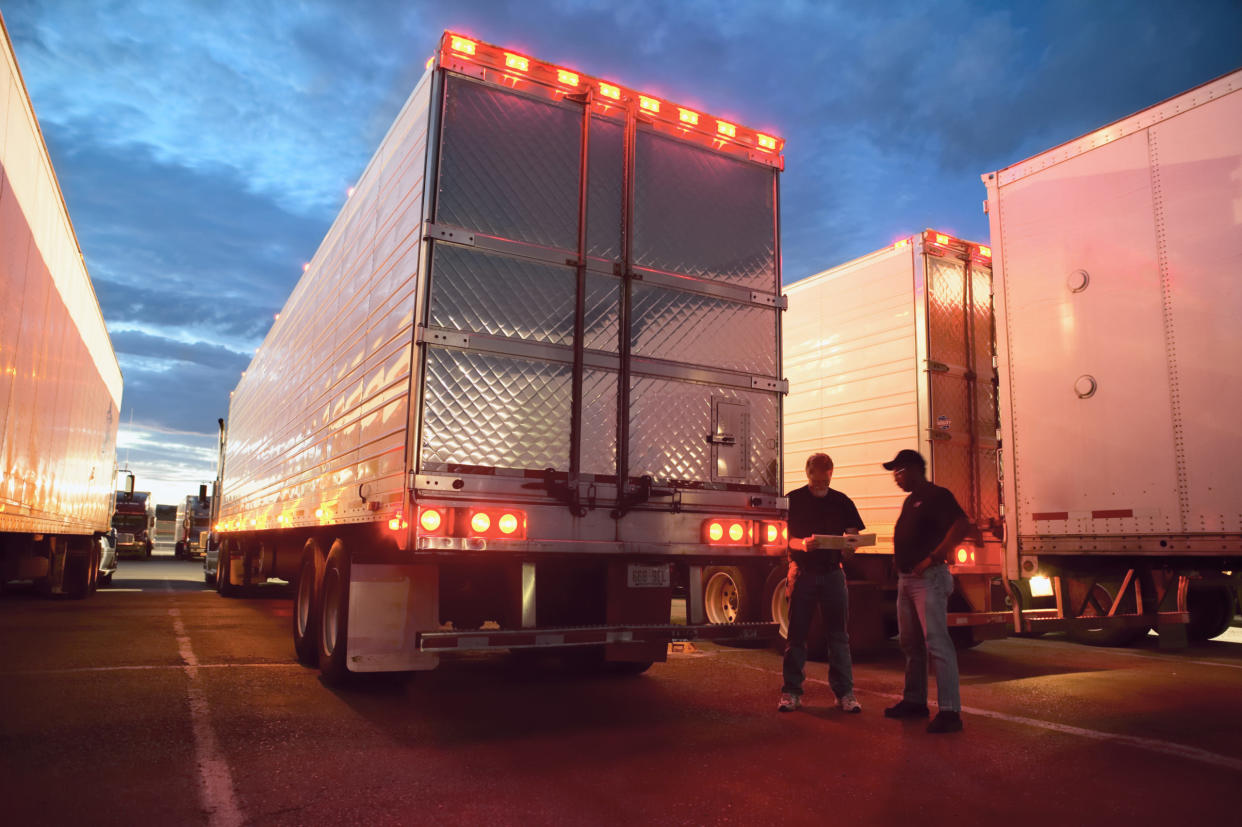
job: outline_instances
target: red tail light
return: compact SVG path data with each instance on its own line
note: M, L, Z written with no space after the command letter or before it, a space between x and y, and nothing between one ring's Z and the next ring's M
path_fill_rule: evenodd
M764 521L760 523L760 544L764 546L778 546L783 547L788 544L788 531L787 524L782 521Z
M754 544L754 531L752 521L736 518L720 518L708 518L703 522L701 532L703 542L710 545L725 546L748 546Z
M446 510L438 507L421 507L419 511L418 524L420 535L436 535L443 536L447 534L448 522Z
M467 524L469 528L467 536L481 538L504 539L526 539L527 529L526 513L522 510L507 508L498 509L471 509L468 515Z

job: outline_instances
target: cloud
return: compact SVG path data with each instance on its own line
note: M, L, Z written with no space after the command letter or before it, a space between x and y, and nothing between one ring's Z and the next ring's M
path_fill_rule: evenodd
M902 0L870 5L850 0L691 0L619 3L614 0L371 0L363 4L334 0L138 0L107 4L82 0L4 0L4 15L126 377L125 407L137 426L162 435L129 447L171 475L181 462L201 463L198 442L180 456L177 432L207 434L226 409L229 392L319 244L338 209L419 77L443 29L451 28L787 138L787 169L780 180L784 270L787 282L843 262L929 226L983 242L987 235L979 177L1242 66L1242 6L1234 0L1051 0L1041 3Z

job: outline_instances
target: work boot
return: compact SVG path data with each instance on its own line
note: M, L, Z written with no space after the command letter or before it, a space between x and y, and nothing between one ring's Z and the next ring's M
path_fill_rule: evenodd
M955 711L939 711L937 715L927 727L927 732L934 734L957 732L963 729L962 721L959 713Z
M929 710L926 704L919 704L903 699L895 705L885 709L884 716L890 718L912 718L916 717L927 718L929 715Z
M801 705L800 695L789 693L782 693L778 707L778 711L783 712L787 712L797 710Z

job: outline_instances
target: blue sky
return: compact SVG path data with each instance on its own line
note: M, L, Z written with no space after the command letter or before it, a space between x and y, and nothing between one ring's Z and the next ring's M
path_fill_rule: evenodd
M1242 4L1234 0L1054 0L1050 2L731 0L529 0L509 3L496 0L283 0L0 0L0 6L56 168L126 381L119 455L160 502L175 502L214 476L216 419L227 414L228 395L369 158L421 74L444 29L451 28L785 137L781 240L786 284L930 226L981 242L988 238L980 177L1242 66Z

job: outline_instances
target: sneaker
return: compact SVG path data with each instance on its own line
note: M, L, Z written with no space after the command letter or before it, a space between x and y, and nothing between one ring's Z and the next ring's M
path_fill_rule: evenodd
M850 713L861 713L862 708L852 692L842 696L837 699L837 705L843 712Z
M789 693L782 693L778 707L778 711L783 712L788 712L796 710L801 706L801 702L800 695Z
M909 718L918 717L927 718L929 715L929 710L926 704L918 704L903 699L895 705L885 709L884 716L890 718Z
M962 721L959 713L955 711L940 711L927 727L927 732L934 734L956 732L961 731L963 727Z

